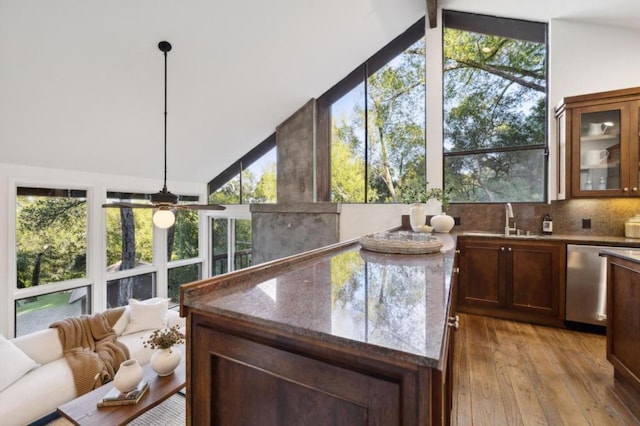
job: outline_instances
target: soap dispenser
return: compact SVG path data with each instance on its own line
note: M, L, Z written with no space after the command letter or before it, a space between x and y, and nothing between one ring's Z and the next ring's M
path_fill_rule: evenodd
M542 226L542 233L546 235L548 235L552 234L553 230L552 217L548 214L546 214L543 219Z

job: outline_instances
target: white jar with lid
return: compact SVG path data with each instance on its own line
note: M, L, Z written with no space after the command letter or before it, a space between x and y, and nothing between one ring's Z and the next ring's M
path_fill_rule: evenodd
M640 238L640 214L633 217L628 219L625 223L625 237L630 238Z

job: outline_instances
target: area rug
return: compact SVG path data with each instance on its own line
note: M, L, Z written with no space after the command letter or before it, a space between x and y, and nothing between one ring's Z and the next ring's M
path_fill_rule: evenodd
M147 426L151 425L174 426L184 426L186 422L185 405L186 399L181 393L172 396L162 403L150 410L146 412L128 424L131 426ZM47 426L72 426L72 423L62 417L47 424Z

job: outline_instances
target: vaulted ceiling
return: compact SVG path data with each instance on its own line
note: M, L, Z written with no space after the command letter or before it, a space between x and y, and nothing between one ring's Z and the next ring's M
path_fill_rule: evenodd
M180 0L0 0L0 162L162 179L163 103L163 57L156 44L165 39L174 46L168 57L168 122L169 180L207 182L274 131L275 127L311 98L318 96L426 13L426 0ZM635 0L496 0L480 2L472 0L438 0L442 8L545 21L556 18L635 28L640 24L640 8Z

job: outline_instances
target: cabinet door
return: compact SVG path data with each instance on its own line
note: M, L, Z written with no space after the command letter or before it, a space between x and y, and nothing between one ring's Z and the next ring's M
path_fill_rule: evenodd
M523 243L515 242L509 244L506 252L507 260L507 273L506 302L507 308L516 311L558 318L560 310L560 291L563 274L562 266L563 245L554 243Z
M571 190L572 196L625 196L629 194L630 182L629 174L630 134L630 102L619 102L609 104L577 108L572 111L571 130L572 137L571 158Z
M631 102L630 114L629 155L629 183L629 195L634 196L640 196L640 101Z
M501 254L505 250L505 246L499 242L469 239L460 242L460 270L458 294L458 310L465 312L483 313L464 309L466 307L494 309L504 307L505 301L505 292L504 273L505 269L504 258Z

